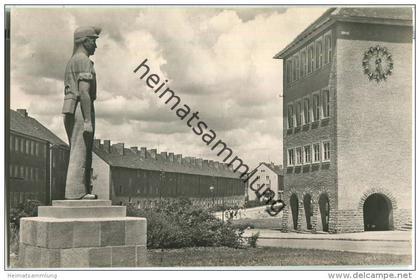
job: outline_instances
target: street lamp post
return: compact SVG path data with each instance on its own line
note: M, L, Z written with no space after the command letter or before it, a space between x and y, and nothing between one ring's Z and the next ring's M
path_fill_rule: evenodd
M159 192L159 203L161 203L162 197L162 184L164 183L165 177L165 173L162 168L161 170L160 168L160 177Z
M214 201L215 203L214 198L215 198L214 195L215 195L214 192L214 187L212 184L209 188L210 191L212 195L212 206L214 209Z

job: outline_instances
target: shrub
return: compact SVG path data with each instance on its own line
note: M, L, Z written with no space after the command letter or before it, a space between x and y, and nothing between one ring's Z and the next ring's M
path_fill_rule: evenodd
M252 234L249 238L248 236L247 242L250 247L255 248L256 248L257 241L259 237L259 232Z
M25 202L20 204L17 208L12 208L10 212L10 219L11 227L15 227L15 228L19 229L20 225L20 218L25 217L32 217L37 216L38 208L42 203L40 201L36 200L26 200Z
M147 230L147 244L148 248L169 248L223 246L238 248L243 244L243 231L242 227L234 226L231 222L225 223L218 219L207 209L203 209L194 207L189 199L178 199L176 200L161 200L154 208L137 209L132 205L127 205L127 212L128 216L146 217L148 223Z
M9 238L10 246L10 253L16 255L17 255L18 251L19 238L20 220L23 217L30 217L37 216L38 206L41 205L41 202L37 200L26 200L25 202L20 204L17 208L12 208L10 211L10 218L9 222L10 230L10 240Z

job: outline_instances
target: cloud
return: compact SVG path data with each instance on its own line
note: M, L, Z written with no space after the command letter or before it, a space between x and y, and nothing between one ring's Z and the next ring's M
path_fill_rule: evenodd
M15 109L21 107L28 108L30 115L38 119L66 141L66 137L62 123L61 111L63 92L63 73L73 48L73 32L76 27L86 25L100 25L103 31L97 41L98 49L93 57L98 79L98 90L96 103L97 123L96 137L133 146L157 147L186 155L207 157L213 159L218 157L169 108L133 71L146 57L150 72L168 80L167 85L194 111L200 111L200 119L204 121L241 157L252 165L262 161L282 162L282 101L279 97L282 92L282 62L271 58L327 9L326 8L242 7L155 7L128 8L112 7L32 8L14 7L12 11L11 50L11 107Z

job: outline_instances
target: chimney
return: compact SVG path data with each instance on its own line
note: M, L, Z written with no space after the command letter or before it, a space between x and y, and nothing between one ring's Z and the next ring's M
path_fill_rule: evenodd
M201 168L203 167L203 159L201 158L197 158L196 161L198 166Z
M152 159L156 159L157 151L157 149L150 149L149 152Z
M176 154L175 157L176 162L180 164L182 164L182 154Z
M17 112L23 116L26 117L28 117L28 114L26 109L17 109Z
M174 153L170 152L169 151L168 159L169 157L169 162L174 162Z
M136 146L134 146L130 148L133 153L137 154L138 152L138 147Z
M162 152L160 153L162 161L167 161L168 160L167 156L167 152Z
M94 139L94 147L98 149L100 149L101 139Z
M147 158L147 151L146 147L141 147L140 154L140 158Z
M119 155L123 156L124 154L124 143L118 143L111 146L116 150Z
M103 146L105 151L108 153L112 152L110 150L111 145L111 141L109 140L104 140Z

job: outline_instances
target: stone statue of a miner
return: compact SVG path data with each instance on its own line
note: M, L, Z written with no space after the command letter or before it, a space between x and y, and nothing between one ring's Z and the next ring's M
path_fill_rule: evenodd
M64 123L70 146L70 156L67 174L65 193L65 199L97 199L96 195L92 194L92 153L95 125L95 119L94 102L96 98L96 75L93 62L88 58L95 53L96 45L96 40L99 36L101 29L96 27L80 27L75 30L74 35L74 45L73 54L66 67L64 80L65 90L64 104L62 112L64 115Z

